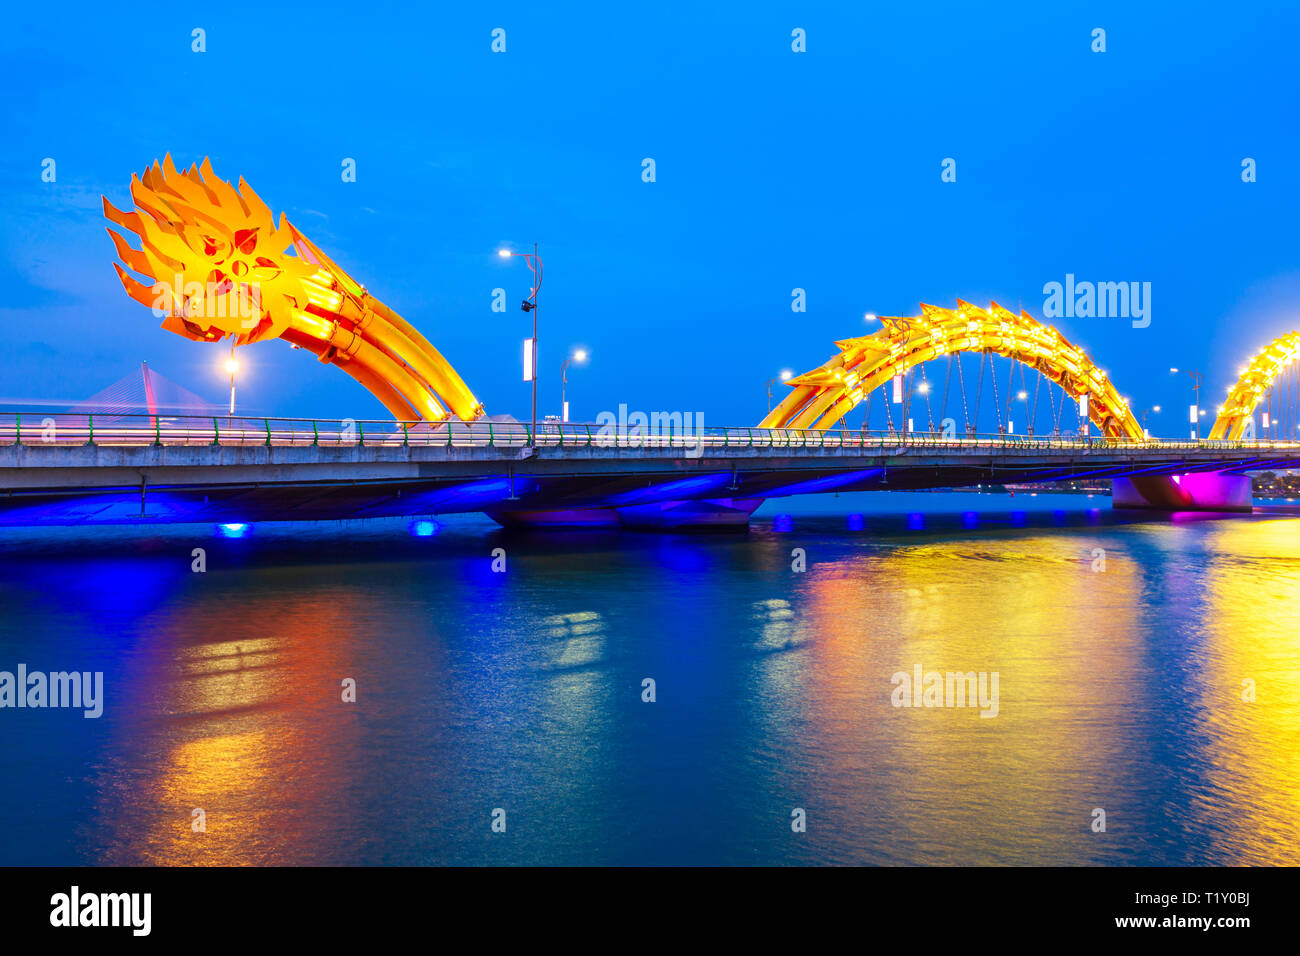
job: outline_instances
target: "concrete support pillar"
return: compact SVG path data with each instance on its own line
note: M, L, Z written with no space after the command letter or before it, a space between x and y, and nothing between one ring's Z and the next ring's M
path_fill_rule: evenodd
M747 529L751 513L762 503L762 499L717 498L713 499L661 502L617 508L623 527L644 530L684 530L694 528L718 528Z

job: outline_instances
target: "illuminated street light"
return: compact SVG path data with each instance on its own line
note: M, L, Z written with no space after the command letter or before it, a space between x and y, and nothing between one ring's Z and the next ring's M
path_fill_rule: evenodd
M567 370L571 362L581 365L587 361L588 355L586 349L578 348L573 351L572 355L564 360L561 367L562 385L562 422L567 423L569 419L569 404L566 397L567 379Z
M1202 376L1200 372L1195 370L1186 370L1187 374L1193 378L1195 402L1189 410L1189 420L1195 426L1191 437L1195 440L1199 440L1199 420L1206 413L1199 407L1199 390L1201 386ZM1179 372L1179 368L1171 367L1170 373L1175 374Z
M783 382L787 381L794 375L790 369L784 369L779 372L778 378L769 379L766 384L766 388L768 403L768 411L770 415L772 408L772 388L778 379Z
M1146 425L1147 416L1150 413L1160 414L1161 410L1161 405L1155 405L1142 411L1140 417L1143 429L1143 434L1144 438L1151 438Z
M235 409L235 376L239 369L240 363L234 357L234 341L232 337L230 358L229 356L224 364L225 371L229 373L230 390L229 397L229 409L228 422L233 416Z
M533 254L515 252L504 248L497 251L501 258L522 257L534 275L534 284L527 299L523 300L522 307L525 312L531 312L533 317L533 336L525 346L526 372L532 381L532 406L531 423L532 445L536 448L538 365L538 305L537 298L542 280L543 264L537 252L537 246L535 242Z
M1014 427L1012 415L1012 405L1015 400L1027 401L1027 392L1023 390L1019 390L1013 398L1009 393L1007 400L1007 423L1006 428L1007 434L1014 434ZM1032 422L1028 422L1027 434L1032 435ZM1028 419L1028 411L1026 411L1026 416Z

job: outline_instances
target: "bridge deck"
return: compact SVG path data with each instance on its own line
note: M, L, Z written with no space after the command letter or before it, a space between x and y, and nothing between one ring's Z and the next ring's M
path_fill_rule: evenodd
M268 419L263 428L228 427L220 420L209 431L155 427L96 428L94 434L24 423L0 443L0 525L199 521L319 520L471 511L536 510L632 506L674 500L771 497L816 492L913 489L995 483L1181 474L1199 471L1239 472L1300 465L1300 442L1151 441L993 436L947 439L935 436L718 428L672 437L602 436L585 425L541 431L536 449L529 446L526 426L406 428L389 423L358 423L342 429L282 429Z

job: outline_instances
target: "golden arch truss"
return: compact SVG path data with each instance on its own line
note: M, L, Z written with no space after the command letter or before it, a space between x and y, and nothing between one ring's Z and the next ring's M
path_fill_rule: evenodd
M1228 397L1209 434L1210 439L1241 440L1261 399L1267 394L1276 376L1286 367L1300 358L1300 332L1292 331L1277 338L1259 352L1242 372L1236 384L1230 389Z
M919 317L881 317L882 328L873 334L835 342L841 352L816 369L788 380L794 391L762 420L761 427L815 429L829 429L877 388L921 363L961 352L988 352L1011 358L1041 372L1075 399L1088 395L1088 417L1106 437L1140 439L1144 435L1142 427L1106 375L1083 350L1067 341L1055 328L1043 325L1023 311L1018 315L994 303L986 310L958 299L957 308L951 310L922 303Z
M439 422L455 416L467 422L482 416L483 407L448 362L412 325L369 293L281 215L277 228L272 212L241 177L238 189L215 175L209 161L178 172L169 155L130 183L136 210L122 211L103 199L105 218L136 235L142 247L136 250L116 230L108 229L122 264L114 266L128 294L164 317L163 328L199 342L232 337L236 346L279 337L316 355L320 361L339 366L374 394L398 420Z

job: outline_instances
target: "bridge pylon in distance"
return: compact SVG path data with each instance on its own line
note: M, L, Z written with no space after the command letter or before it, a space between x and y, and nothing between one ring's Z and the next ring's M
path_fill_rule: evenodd
M1255 410L1283 371L1300 359L1300 332L1292 331L1275 339L1259 351L1242 371L1238 380L1232 388L1209 433L1209 439L1241 440L1254 416Z
M168 155L131 181L135 211L121 211L104 198L104 214L110 221L138 236L141 248L135 249L116 230L108 229L122 263L114 266L127 294L165 318L161 327L193 340L214 342L230 336L235 347L278 337L315 355L324 363L337 365L373 393L399 421L442 422L454 415L465 422L481 418L484 409L455 370L422 334L345 272L281 214L277 228L272 212L241 176L238 189L215 175L209 160L179 172Z
M764 418L759 427L776 428L829 429L877 388L921 363L964 352L988 352L1010 358L1038 371L1076 400L1088 394L1088 416L1105 437L1142 439L1143 428L1107 376L1082 349L1069 342L1057 329L1044 325L1023 311L1018 315L993 302L987 310L958 299L955 310L922 303L919 317L881 317L882 328L875 333L835 342L840 352L818 368L787 380L793 392Z

